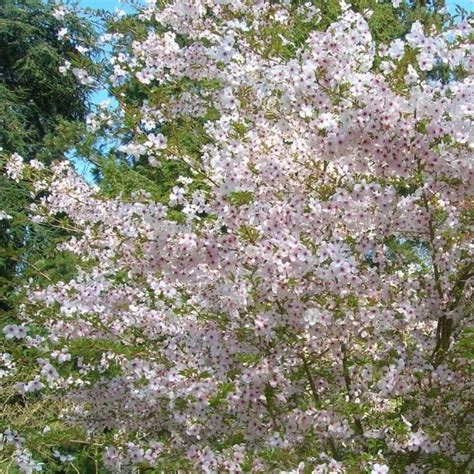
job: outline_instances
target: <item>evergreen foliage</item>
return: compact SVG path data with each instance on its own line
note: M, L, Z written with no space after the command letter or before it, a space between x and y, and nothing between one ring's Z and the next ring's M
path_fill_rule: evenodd
M0 158L6 158L13 153L18 153L27 161L35 159L47 165L57 159L63 159L72 142L77 142L83 133L85 117L89 109L88 100L90 91L72 74L62 74L59 69L67 61L92 68L95 49L95 35L93 26L75 13L68 13L63 19L53 16L54 2L38 0L3 0L0 4ZM54 249L62 234L61 230L28 223L27 210L31 202L29 192L22 184L9 180L4 174L0 174L0 208L12 218L0 220L0 311L7 312L6 317L15 317L15 289L20 281L30 277L45 278L42 274L64 270L63 254L57 262ZM62 28L67 28L67 40L57 37Z

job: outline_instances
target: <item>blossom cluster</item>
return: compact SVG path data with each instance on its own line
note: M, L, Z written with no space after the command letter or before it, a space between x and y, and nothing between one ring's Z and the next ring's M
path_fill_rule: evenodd
M35 340L45 355L39 361L37 378L20 386L22 393L48 389L69 401L63 417L95 434L114 432L103 454L104 464L115 473L137 464L164 468L179 459L180 467L205 472L282 469L297 472L420 472L438 466L469 467L470 382L467 359L456 343L469 323L473 270L468 216L473 190L472 141L472 61L467 22L445 31L426 31L416 22L407 37L378 48L371 35L366 17L341 1L342 15L325 30L315 29L287 55L275 48L265 31L298 15L305 21L317 21L318 15L309 2L294 12L290 2L202 0L176 0L161 7L151 0L141 13L142 21L154 21L163 26L115 56L112 82L118 85L134 80L148 87L182 85L176 97L158 104L143 103L144 128L119 150L134 157L146 156L154 167L169 159L188 164L191 177L179 177L166 202L157 202L149 193L137 191L132 197L105 198L64 163L37 172L47 192L32 211L44 222L66 215L74 235L61 247L77 255L82 264L73 280L30 289L23 316L26 324L40 326L49 336ZM178 121L203 119L207 140L197 157L186 153L172 125ZM86 340L103 349L94 360L83 361L74 344ZM435 73L440 66L465 72L442 82ZM6 338L25 337L20 326L4 328ZM8 174L18 180L18 157L13 158Z

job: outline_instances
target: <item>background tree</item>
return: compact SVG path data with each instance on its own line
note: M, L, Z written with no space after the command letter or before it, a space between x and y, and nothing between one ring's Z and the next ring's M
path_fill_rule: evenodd
M34 159L48 165L53 159L63 159L72 141L76 142L83 130L83 126L89 107L89 90L76 75L61 73L60 68L73 62L93 69L94 33L92 25L75 13L65 9L55 10L54 2L38 0L3 0L0 5L0 156L7 156L17 152L26 162ZM27 222L26 210L31 201L30 195L24 186L8 179L2 174L0 178L0 207L10 218L0 219L0 311L13 309L12 292L19 278L65 272L69 260L57 257L53 264L52 246L62 234L51 227L37 226Z
M94 86L88 77L83 75L83 68L96 74L98 70L99 57L96 45L96 25L88 18L80 13L76 6L63 7L52 1L34 0L3 0L0 4L0 163L15 154L25 162L36 160L38 166L50 164L53 160L64 160L72 154L79 156L91 155L85 118L92 109L91 94ZM0 319L2 326L17 322L19 306L23 300L19 290L23 282L32 279L42 284L66 278L74 272L75 260L70 253L56 250L57 245L71 232L59 216L57 221L48 225L32 222L28 216L28 208L34 202L26 183L10 179L2 172L0 178ZM38 434L40 426L57 423L58 404L39 398L28 403L16 392L14 381L2 379L1 390L5 401L0 412L0 426L16 428ZM75 432L64 433L60 425L53 430L55 446L60 449L64 439L75 439ZM17 354L22 359L21 372L28 373L31 368L23 351L19 350ZM85 473L91 469L87 455L81 466ZM49 469L53 468L55 458L50 458ZM1 466L0 470L9 469L8 463ZM4 369L6 361L2 359L0 366Z

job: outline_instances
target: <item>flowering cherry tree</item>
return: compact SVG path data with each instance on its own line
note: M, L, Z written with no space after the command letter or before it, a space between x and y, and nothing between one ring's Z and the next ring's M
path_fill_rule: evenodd
M274 26L318 21L320 12L309 3L297 7L287 2L233 0L177 0L160 6L151 1L140 13L142 19L160 24L113 58L113 82L117 88L132 79L149 88L174 88L178 93L159 104L141 103L141 125L120 151L159 167L171 160L183 164L190 172L179 177L165 201L139 190L127 196L105 197L98 188L84 181L65 162L45 169L24 166L16 155L6 167L12 179L32 179L34 191L45 197L32 210L32 220L65 227L72 235L61 248L78 255L79 267L74 280L29 288L22 314L23 325L6 325L3 336L36 351L37 372L33 379L20 381L16 388L27 397L39 393L68 401L61 417L100 439L103 464L112 472L125 472L133 466L213 472L266 471L274 469L297 472L425 472L432 468L472 470L470 410L472 399L467 348L473 268L468 215L472 215L472 64L469 23L427 32L417 21L405 38L377 46L366 23L371 11L357 13L341 1L341 16L324 31L311 30L299 45L269 32ZM206 138L196 154L190 154L177 131L179 124L199 118ZM11 432L4 434L6 444L16 445L18 462L39 470ZM56 452L55 456L69 462L67 453Z

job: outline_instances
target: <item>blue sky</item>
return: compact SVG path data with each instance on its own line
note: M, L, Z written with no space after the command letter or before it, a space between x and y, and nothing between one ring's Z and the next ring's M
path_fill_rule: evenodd
M79 0L79 5L83 7L88 7L98 9L102 9L109 10L113 12L117 9L127 10L126 3L119 0Z
M474 10L474 0L448 0L446 3L450 11L453 12L455 11L455 6L458 5L462 7L467 11L469 12L473 12Z

